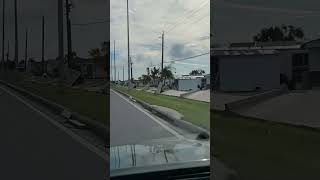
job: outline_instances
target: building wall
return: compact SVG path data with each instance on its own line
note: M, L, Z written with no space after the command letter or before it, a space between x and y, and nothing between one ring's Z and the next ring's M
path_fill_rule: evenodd
M198 85L201 86L201 79L203 78L198 78L196 79L179 79L178 82L178 90L184 91L195 90L199 90Z
M279 60L280 66L280 73L285 74L290 82L291 79L292 81L292 53L288 52L283 52L279 55L280 61Z
M320 71L320 48L313 48L309 49L309 57L310 71Z
M219 89L223 91L252 91L259 87L263 90L268 90L280 88L280 63L281 56L271 55L250 55L248 56L230 56L220 57L220 64L219 62L220 70L220 85Z

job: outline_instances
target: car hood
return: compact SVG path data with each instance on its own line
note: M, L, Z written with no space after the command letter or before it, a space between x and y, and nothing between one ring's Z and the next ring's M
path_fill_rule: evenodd
M142 167L147 168L149 167L178 164L180 169L182 164L189 164L193 162L206 161L209 165L210 159L210 146L208 141L186 140L161 139L140 143L136 143L128 145L123 145L110 147L110 173L121 170L121 171L125 171L127 169L141 168Z

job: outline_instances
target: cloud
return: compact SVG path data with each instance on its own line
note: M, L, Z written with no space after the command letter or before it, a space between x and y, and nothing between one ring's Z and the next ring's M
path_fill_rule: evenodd
M188 57L194 55L194 52L190 49L189 49L183 44L174 44L171 49L169 53L171 57L175 59L177 58L181 58Z
M198 22L195 21L201 17L208 16L210 11L209 0L201 0L201 2L193 0L167 0L163 1L153 0L131 0L129 3L129 10L135 12L129 14L130 18L130 55L133 56L134 64L133 72L135 77L139 76L145 72L146 67L153 66L159 66L161 62L161 37L162 31L165 31L164 38L164 62L168 61L174 58L183 57L197 53L201 54L209 49L209 39L202 39L199 37L209 36L210 32L210 18L205 18ZM117 63L120 68L127 65L127 51L126 0L111 0L111 31L110 38L117 41L117 51L119 55L117 59ZM178 75L189 71L192 67L179 64L174 64ZM195 58L194 60L200 64L209 64L209 57L204 58ZM174 30L167 32L169 28L177 23L183 20ZM200 8L203 7L199 11L192 16L185 18L190 13ZM209 73L209 65L207 70Z

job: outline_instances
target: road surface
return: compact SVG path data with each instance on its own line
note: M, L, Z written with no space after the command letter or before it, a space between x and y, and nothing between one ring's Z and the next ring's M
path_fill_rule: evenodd
M107 171L107 161L95 152L90 145L87 144L66 128L61 127L49 116L37 110L37 108L20 96L19 96L0 85L0 118L1 122L0 129L0 179L14 179L51 180L97 180L106 179Z
M144 141L156 139L169 138L179 138L179 135L162 121L148 113L137 105L131 102L126 98L116 92L112 90L110 92L110 143L111 146L132 144L137 143Z

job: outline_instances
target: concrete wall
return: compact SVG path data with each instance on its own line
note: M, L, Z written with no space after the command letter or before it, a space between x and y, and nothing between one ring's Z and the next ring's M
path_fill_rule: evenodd
M220 90L225 91L252 91L259 87L263 90L267 90L276 89L280 88L280 62L281 56L271 55L251 55L247 56L230 56L220 57Z

